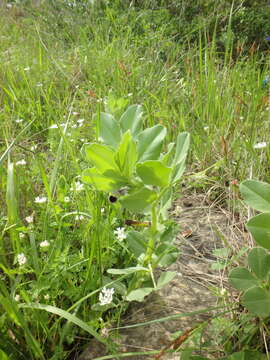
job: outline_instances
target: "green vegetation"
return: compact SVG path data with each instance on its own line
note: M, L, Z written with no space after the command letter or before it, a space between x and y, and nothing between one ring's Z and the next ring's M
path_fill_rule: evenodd
M247 227L261 248L253 248L246 259L242 254L250 249L233 254L229 263L223 261L220 266L229 267L231 284L242 293L240 306L227 295L221 299L222 315L214 315L210 331L218 335L219 359L269 359L267 344L270 340L269 319L269 158L269 42L265 38L270 35L269 6L266 1L206 1L190 2L173 0L49 1L15 1L0 5L0 287L0 358L5 360L38 359L54 360L73 359L82 351L92 336L107 346L109 358L117 357L117 347L112 337L102 336L110 324L118 324L130 301L143 300L145 296L169 282L174 276L173 272L165 272L158 278L153 269L173 263L178 255L173 241L178 229L167 214L173 196L178 196L181 190L211 193L210 200L234 213L245 213L242 196L247 204L262 213L249 220ZM181 360L206 358L195 354L196 349L180 349ZM208 323L193 331L197 340ZM204 346L210 357L212 343ZM246 178L254 178L265 182L251 181Z

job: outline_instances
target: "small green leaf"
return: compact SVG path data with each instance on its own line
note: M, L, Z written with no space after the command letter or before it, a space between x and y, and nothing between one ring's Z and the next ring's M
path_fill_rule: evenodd
M145 238L142 232L134 231L132 230L127 233L127 237L128 249L138 258L142 253L146 253L146 251L147 245L145 240L143 239Z
M270 213L262 213L250 219L246 225L247 228L251 233L258 244L259 245L265 248L270 250Z
M137 301L142 302L147 295L149 295L153 290L154 292L154 288L141 288L134 290L129 293L126 298L127 301Z
M172 162L172 157L173 151L175 144L174 142L168 144L168 148L167 153L164 154L161 158L162 163L167 166L170 166Z
M109 173L110 176L105 175L107 172L104 174L99 173L96 168L88 168L83 171L81 176L82 182L93 186L96 190L101 191L109 192L112 191L117 190L127 183L122 178L118 176L120 175L112 170Z
M155 191L149 189L144 187L129 194L120 198L120 202L122 205L124 207L131 211L138 212L142 212L148 208L157 198Z
M115 148L117 147L120 141L121 137L121 133L119 124L115 119L113 115L106 113L101 112L100 115L100 120L99 127L100 125L99 132L99 136L105 144L107 144Z
M270 185L266 183L258 181L252 180L246 180L240 184L240 190L245 202L250 206L256 210L264 212L270 212Z
M135 137L137 136L140 131L141 133L142 127L142 117L143 113L142 106L140 105L132 105L128 107L128 108L123 114L120 119L120 124L123 132L125 132L130 129L132 135Z
M118 275L127 274L131 274L135 273L139 271L145 271L149 272L149 269L141 266L137 266L135 267L131 267L123 269L108 269L107 272L111 274Z
M88 144L84 145L84 150L86 158L86 159L94 165L101 174L107 170L113 169L114 170L118 170L117 166L114 160L115 152L107 146L102 144L92 143L93 144Z
M162 273L157 282L157 288L159 289L168 284L177 274L178 273L170 271L166 271Z
M246 291L246 292L243 296L242 302L245 307L251 312L255 314L260 317L264 318L270 316L270 292L258 286L254 287L253 287Z
M138 157L136 144L132 137L129 130L123 136L120 144L115 155L115 161L117 164L123 176L125 176L128 178L132 177L134 167Z
M260 280L266 280L270 271L270 255L267 251L262 248L256 247L251 250L248 256L248 263L251 269Z
M156 160L159 158L163 143L164 140L167 132L165 127L161 125L155 125L154 127L148 128L139 134L138 139L138 160L141 162L148 160Z
M162 187L168 186L172 169L163 165L161 161L155 160L149 160L142 163L137 164L136 169L138 175L146 185L152 185Z
M252 287L259 285L257 279L253 276L249 270L243 267L239 267L232 270L229 275L229 280L232 285L237 289L241 291L243 291L247 290Z
M176 149L175 156L173 162L174 165L181 163L184 161L185 161L188 151L190 143L190 134L186 132L183 132L178 135L176 143Z
M182 176L185 170L185 160L181 160L183 161L178 163L173 167L172 176L172 182L174 183L178 181Z

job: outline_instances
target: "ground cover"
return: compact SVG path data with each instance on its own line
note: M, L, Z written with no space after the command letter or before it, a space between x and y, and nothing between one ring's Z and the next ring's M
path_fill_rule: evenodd
M127 233L133 231L137 246L141 245L141 234L145 237L155 215L133 214L134 209L118 199L127 194L113 192L114 188L94 190L83 177L89 165L82 146L99 140L100 133L107 142L110 137L102 128L100 112L112 114L117 120L132 104L142 104L136 111L144 129L158 126L154 138L161 136L164 143L163 151L168 151L168 158L179 133L190 133L191 139L186 171L180 182L174 184L174 199L181 197L181 193L204 193L210 207L222 207L242 229L236 241L220 235L223 250L215 271L224 278L223 270L245 263L244 250L254 245L244 231L244 222L249 215L240 195L238 184L247 178L255 178L269 182L269 152L268 139L269 127L268 68L267 53L247 52L247 55L236 57L233 53L233 40L228 37L224 52L220 51L215 40L215 32L209 34L200 26L195 40L189 33L183 34L185 41L175 38L175 25L164 6L156 7L154 12L147 7L126 6L123 2L87 4L83 2L71 3L56 1L52 2L1 4L0 81L0 179L0 224L1 228L0 251L1 355L3 359L72 359L77 357L87 345L90 337L107 346L110 357L118 351L114 340L106 336L106 329L118 326L128 306L125 289L136 288L142 280L133 270L108 273L108 269L126 269L138 265L138 247L132 252L128 245ZM221 344L220 356L244 349L268 351L264 343L270 338L267 323L259 321L255 329L250 325L251 333L241 335L243 340ZM161 188L169 170L160 164L154 179L144 174L154 165L149 163L147 168L137 168L143 182ZM177 235L173 221L166 220L163 225L170 236ZM191 359L191 353L186 352L180 359ZM171 248L171 260L175 260L176 252ZM154 284L159 278L151 272ZM167 129L166 139L162 134L163 127ZM224 34L230 34L229 22ZM152 259L152 253L148 249L147 257ZM133 162L131 149L129 163ZM179 225L184 227L180 216ZM162 180L158 175L162 171Z

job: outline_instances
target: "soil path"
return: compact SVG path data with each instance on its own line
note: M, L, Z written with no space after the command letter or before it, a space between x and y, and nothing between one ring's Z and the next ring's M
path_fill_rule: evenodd
M226 213L221 210L210 206L204 201L204 196L178 200L172 215L181 226L181 230L177 238L177 244L182 251L177 262L168 268L168 270L177 272L176 277L166 286L157 293L147 298L145 302L132 305L123 321L123 325L136 324L165 317L174 314L194 312L216 306L217 302L213 289L220 286L222 282L222 273L211 270L211 264L216 261L213 250L224 247L222 238L228 239L232 232L232 225ZM205 314L192 315L165 322L155 323L145 326L120 330L120 335L121 352L136 352L163 349L172 339L172 334L178 331L183 332L191 328L196 324L205 321L209 315ZM91 345L78 360L90 360L96 357L104 355L103 350ZM160 358L164 360L179 360L180 354L165 354ZM153 356L138 355L124 358L134 360L153 359ZM94 347L97 352L93 352Z

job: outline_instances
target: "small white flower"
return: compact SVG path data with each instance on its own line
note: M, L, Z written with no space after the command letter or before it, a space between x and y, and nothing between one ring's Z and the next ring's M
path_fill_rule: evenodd
M42 87L43 85L43 84L39 82L35 85L38 87Z
M82 215L76 215L75 217L75 221L80 221L84 220L84 216Z
M126 239L125 229L122 227L123 228L119 227L114 231L114 233L119 241L124 241L122 240Z
M261 149L266 147L267 145L267 143L265 142L261 142L256 144L252 147L255 149Z
M26 163L25 159L22 159L18 161L17 160L16 165L23 165L21 166L26 165Z
M41 203L39 204L47 202L47 198L45 197L39 196L35 198L35 203Z
M50 244L47 240L43 240L45 241L42 241L39 245L41 248L50 246Z
M223 287L220 291L220 295L223 296L227 294L227 290L224 288Z
M105 286L101 291L99 295L99 301L101 306L106 305L111 303L113 299L114 289L115 288L111 288L107 289Z
M12 4L11 3L7 3L6 6L6 8L11 9L12 8Z
M33 214L25 218L26 222L30 224L31 223L33 223L33 217L34 219Z
M65 203L69 203L70 201L70 197L66 196L65 198L64 196L64 201Z
M79 115L79 113L75 111L71 113L73 114L71 115L76 115L74 116Z
M86 120L82 118L80 119L79 120L78 118L77 123L81 124Z
M25 253L22 253L17 255L17 260L20 266L24 265L27 261L27 259L25 255L23 254Z
M77 128L78 127L77 124L75 124L70 127L72 128Z
M129 97L133 96L133 93L128 93L127 96Z
M30 149L31 151L35 151L37 149L37 145L33 145Z
M70 190L73 191L82 191L84 188L84 183L83 185L80 181L76 181L78 182L75 182L75 187L72 186Z
M104 207L103 209L102 207L100 211L102 212L100 213L102 213L106 212L105 211Z
M17 123L21 123L25 120L21 119L18 119L14 121Z
M54 124L50 126L49 129L53 129L58 128L58 125L56 124Z
M29 71L30 69L29 65L28 67L26 67L25 66L24 71Z
M85 142L85 139L83 138L80 139L81 142Z
M16 294L14 298L14 299L17 303L20 299L20 295L18 294Z
M20 239L24 239L26 235L22 232L19 232L19 237Z
M204 126L203 130L204 128L204 131L208 131L209 130L209 126Z
M51 299L50 298L50 296L51 295L48 294L44 295L44 299L47 300Z

